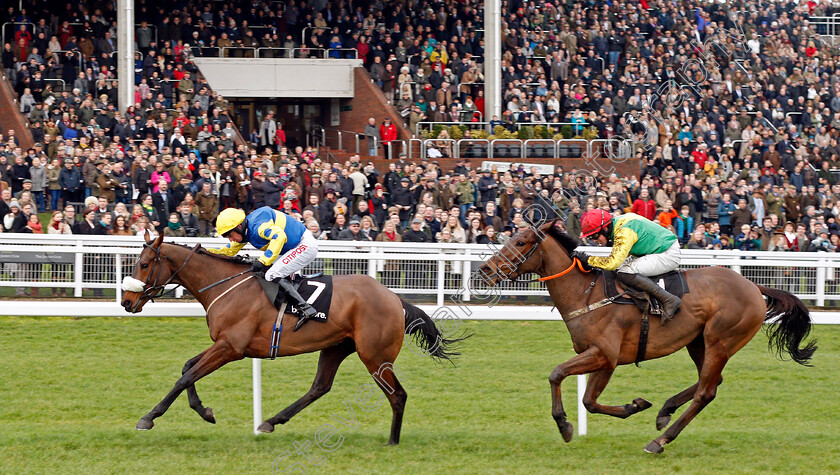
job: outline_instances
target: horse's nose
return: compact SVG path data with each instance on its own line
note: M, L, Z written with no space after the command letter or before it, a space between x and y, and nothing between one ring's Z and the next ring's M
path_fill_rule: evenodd
M132 304L132 302L128 299L124 299L121 304L126 310L129 310Z

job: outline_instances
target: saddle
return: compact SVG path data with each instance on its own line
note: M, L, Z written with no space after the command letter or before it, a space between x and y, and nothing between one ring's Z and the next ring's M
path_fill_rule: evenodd
M652 315L662 315L662 304L659 300L640 290L630 287L625 287L617 281L616 271L602 271L606 296L613 299L613 303L626 305L633 304L637 305L642 312ZM672 271L664 274L648 277L670 293L682 299L685 294L690 292L685 278L684 271ZM627 296L619 296L624 291Z
M333 290L333 277L322 273L295 276L291 282L300 295L315 308L318 313L312 320L326 322L330 308ZM257 279L269 299L278 310L286 302L286 312L299 317L301 312L292 300L287 298L286 294L281 291L279 284L266 280L259 275Z

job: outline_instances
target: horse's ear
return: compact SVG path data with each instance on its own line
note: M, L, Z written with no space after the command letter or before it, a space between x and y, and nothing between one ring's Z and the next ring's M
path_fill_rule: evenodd
M555 219L550 220L545 223L538 228L544 233L548 232L550 229L556 226L559 219L555 218Z
M160 247L163 242L164 236L162 232L154 242L153 247L158 248Z
M148 229L146 229L144 235L143 234L146 243L149 244L151 241L151 235Z

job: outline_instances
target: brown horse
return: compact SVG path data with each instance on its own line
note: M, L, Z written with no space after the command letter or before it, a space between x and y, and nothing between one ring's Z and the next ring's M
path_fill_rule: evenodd
M214 411L203 406L194 386L197 381L227 363L247 357L269 358L272 331L278 312L248 268L250 264L241 258L229 258L203 251L199 246L192 248L163 242L162 236L151 242L147 234L145 247L138 259L132 276L144 289L139 292L126 292L122 304L128 312L136 313L170 282L182 285L200 302L207 312L206 318L213 344L184 365L181 377L164 399L137 423L137 430L152 429L154 419L163 415L182 391L187 390L190 406L205 420L215 424ZM282 424L329 391L339 366L346 357L355 352L381 387L391 405L393 414L389 445L398 445L403 414L407 395L397 379L393 366L405 338L414 338L408 342L438 360L450 360L455 354L450 347L462 339L444 339L427 313L403 300L371 277L364 275L347 275L333 277L333 292L328 322L322 323L311 322L296 332L282 332L278 356L288 356L321 350L317 373L310 390L302 397L259 427L261 432L272 432L276 424ZM245 273L203 292L203 288L245 271ZM294 315L284 314L283 327L298 320Z
M685 275L690 291L683 298L680 312L663 326L658 319L651 319L645 360L663 357L686 347L698 370L698 382L667 400L657 416L656 423L658 431L668 425L672 414L686 402L692 401L688 409L661 435L644 447L647 452L660 453L714 397L722 379L721 373L728 360L754 337L766 320L779 317L778 324L767 329L771 344L781 354L786 351L796 363L806 365L816 349L814 340L799 348L812 327L808 310L798 298L789 293L756 285L730 269L717 267L688 270ZM591 373L583 399L587 411L625 418L650 407L651 403L641 398L623 406L606 406L597 403L597 399L609 381L617 365L626 365L636 361L640 338L642 314L635 305L607 305L565 320L577 355L553 369L549 379L552 392L552 414L565 441L570 442L573 432L572 424L567 422L561 399L561 383L567 376ZM490 285L528 273L552 277L545 282L554 305L564 317L605 298L604 285L591 286L601 273L583 271L568 255L580 244L578 240L557 228L553 221L537 227L528 228L511 238L510 242L479 268L481 278Z

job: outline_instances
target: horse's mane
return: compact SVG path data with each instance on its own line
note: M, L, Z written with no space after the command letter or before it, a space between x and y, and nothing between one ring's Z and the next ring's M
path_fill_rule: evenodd
M237 264L251 264L247 257L241 256L228 256L220 254L212 253L208 251L203 248L201 248L195 253L208 256L218 259ZM169 244L187 249L188 250L192 251L193 247L188 245L171 242L165 244Z
M548 229L548 234L556 240L565 249L567 253L570 253L583 243L578 239L555 226L550 226Z

